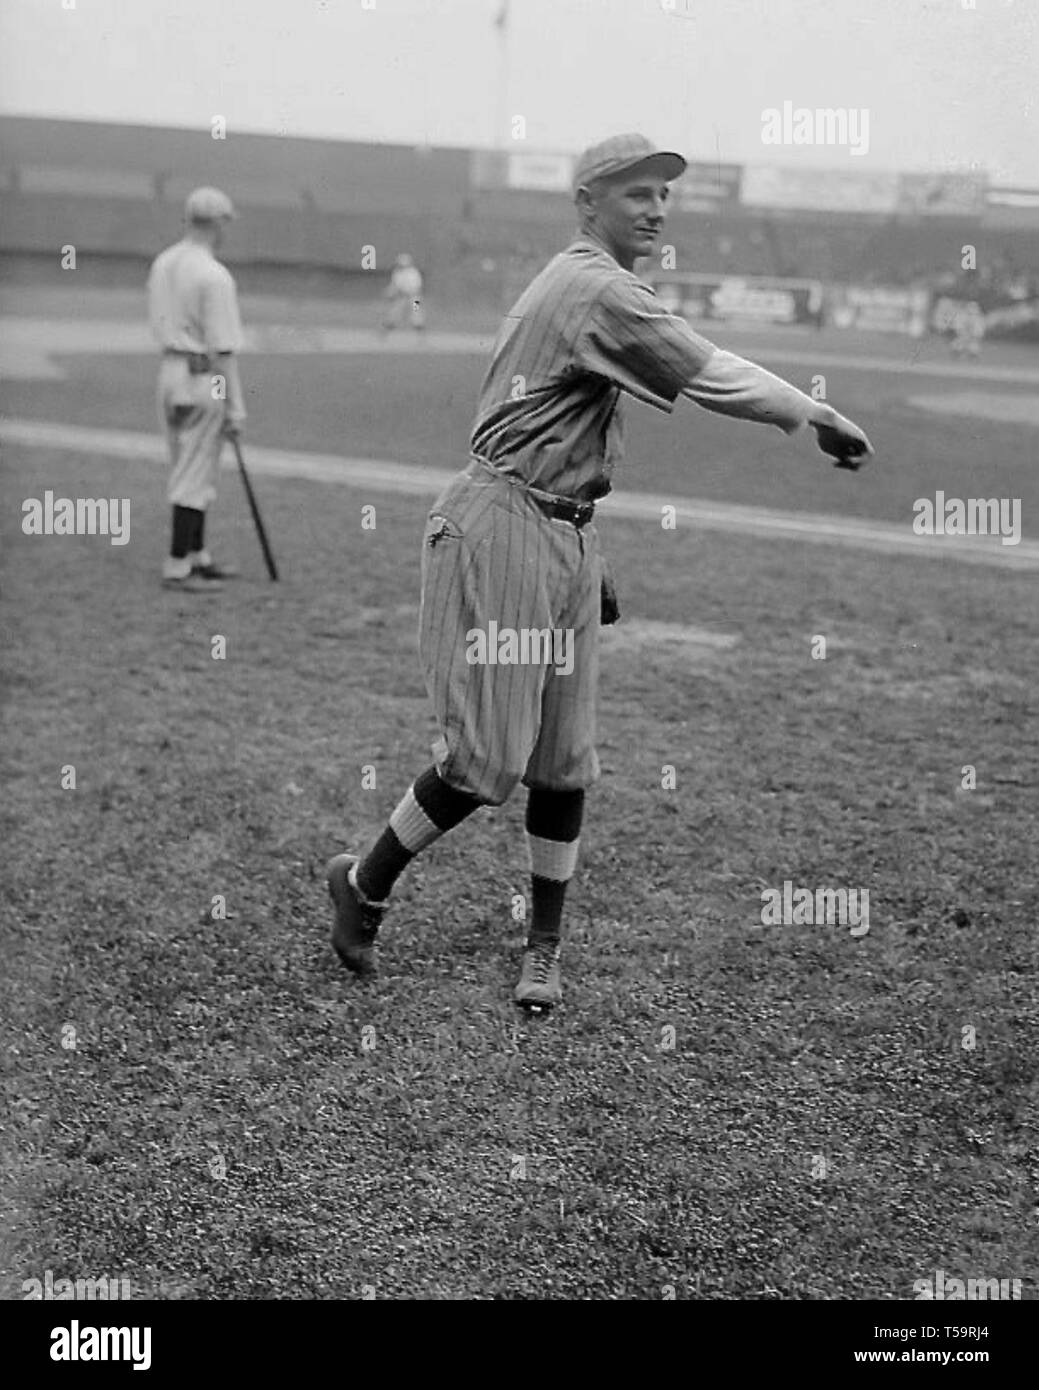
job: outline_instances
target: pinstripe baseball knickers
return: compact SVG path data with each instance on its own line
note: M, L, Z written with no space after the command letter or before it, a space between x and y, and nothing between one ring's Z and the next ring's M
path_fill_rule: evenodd
M422 668L440 734L433 749L437 769L445 782L489 804L503 804L521 779L528 787L568 790L589 787L600 775L595 740L600 604L599 542L593 523L578 530L572 523L547 517L522 487L473 460L445 489L428 515L423 542L419 645ZM522 652L522 634L557 633L554 660L517 660L494 645L494 634L515 633ZM486 634L488 660L473 659L475 635ZM527 656L548 650L534 642L526 645ZM572 664L557 657L569 641Z

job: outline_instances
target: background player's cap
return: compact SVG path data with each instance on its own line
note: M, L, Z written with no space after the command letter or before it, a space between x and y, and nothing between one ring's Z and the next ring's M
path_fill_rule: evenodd
M230 198L220 190L214 187L205 186L193 190L188 196L185 203L185 218L189 221L213 221L223 218L232 219L237 216Z
M635 132L612 137L585 150L579 157L574 168L573 181L574 191L596 179L611 177L646 163L652 163L664 178L669 181L679 177L687 167L685 158L676 152L659 150L645 137Z

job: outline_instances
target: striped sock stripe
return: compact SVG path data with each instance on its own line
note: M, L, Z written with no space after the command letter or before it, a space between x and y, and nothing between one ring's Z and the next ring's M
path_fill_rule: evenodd
M532 875L557 882L566 883L575 873L580 841L576 839L571 841L562 841L546 839L527 832L526 837Z
M413 856L425 849L444 833L434 822L418 802L412 785L391 815L389 824L404 849Z

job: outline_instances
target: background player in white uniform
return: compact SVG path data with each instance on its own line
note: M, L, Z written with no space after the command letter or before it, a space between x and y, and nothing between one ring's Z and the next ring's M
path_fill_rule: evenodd
M193 590L217 587L232 571L215 564L204 543L205 514L216 495L220 453L225 435L240 431L246 415L237 361L243 343L235 283L230 271L216 259L228 222L236 216L230 199L218 189L205 187L194 190L185 201L185 237L155 258L148 281L150 327L163 352L158 381L159 416L168 438L171 466L168 495L173 510L171 547L162 572L165 586Z
M951 346L952 355L959 357L964 355L975 358L979 358L986 327L984 311L978 301L969 301L958 306L953 321L953 340Z
M598 776L595 729L601 564L592 514L622 454L620 398L625 392L668 412L680 394L713 411L776 425L790 435L811 424L822 448L848 467L873 450L859 427L759 367L716 347L663 308L652 291L631 272L636 259L652 252L663 224L669 182L686 168L682 156L656 150L644 137L629 134L608 140L580 157L574 179L582 233L535 278L502 323L481 392L471 439L471 463L449 483L428 517L423 550L420 656L440 735L434 745L434 763L413 783L366 857L338 854L327 867L335 914L332 944L346 966L362 976L375 971L375 940L394 881L413 857L481 805L503 803L521 779L529 790L525 824L531 871L531 912L522 975L514 997L522 1005L549 1007L560 999L559 955L564 894L575 868L585 792ZM474 663L470 658L472 632L488 634L498 630L569 633L573 660L568 673L556 663Z
M387 304L383 327L387 330L396 327L403 327L410 323L414 329L425 328L425 313L422 301L423 279L411 256L405 252L397 257L386 291Z

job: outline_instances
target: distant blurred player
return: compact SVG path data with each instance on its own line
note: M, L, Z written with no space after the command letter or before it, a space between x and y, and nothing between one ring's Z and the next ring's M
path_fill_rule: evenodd
M956 357L966 356L977 359L980 355L981 347L985 332L985 315L978 301L971 301L962 304L957 308L953 320L953 338L950 349Z
M236 216L230 199L217 188L203 187L192 191L185 204L185 237L158 255L150 270L148 285L150 328L163 351L158 384L159 418L167 434L172 467L167 494L172 507L172 545L163 567L163 586L192 592L220 588L219 581L235 572L215 564L204 542L205 513L216 496L220 454L224 438L239 433L246 416L237 363L243 342L235 282L229 270L216 259L228 222Z
M387 302L383 325L385 331L409 325L419 331L425 327L425 316L422 302L423 280L421 273L415 265L410 255L403 253L397 257L385 294Z

